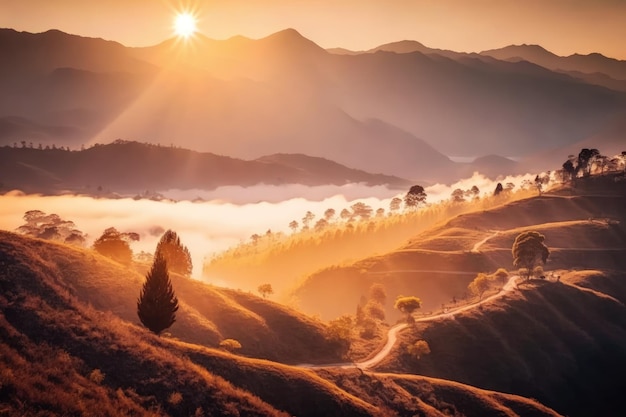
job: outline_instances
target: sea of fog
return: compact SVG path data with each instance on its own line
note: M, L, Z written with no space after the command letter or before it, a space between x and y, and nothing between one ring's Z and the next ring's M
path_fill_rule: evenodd
M40 210L48 214L55 213L65 220L72 220L79 229L87 234L89 246L106 228L114 227L123 232L138 232L142 239L132 244L133 251L153 252L162 230L171 229L177 232L183 242L191 251L194 267L194 276L200 276L204 259L250 238L253 233L263 234L267 231L291 233L288 225L293 219L300 223L306 212L311 211L319 219L327 208L333 208L338 213L358 201L366 203L374 209L383 208L387 212L392 197L403 197L406 191L393 190L383 186L371 187L360 183L341 186L320 186L310 187L299 185L277 186L259 185L251 187L221 187L214 190L167 190L160 193L177 202L142 200L135 200L131 198L109 199L67 195L57 196L26 195L18 191L12 191L0 196L0 229L12 231L24 223L22 218L25 212L31 210ZM437 184L426 188L427 202L433 204L450 198L452 191L457 188L464 190L476 185L482 194L492 194L497 183L479 174L475 174L470 178L451 184ZM534 178L530 175L501 178L502 183L512 182L518 186L526 179ZM206 201L193 201L199 197Z

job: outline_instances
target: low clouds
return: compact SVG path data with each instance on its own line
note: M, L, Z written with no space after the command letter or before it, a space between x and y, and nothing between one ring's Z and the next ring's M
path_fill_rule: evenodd
M288 225L293 219L300 223L305 213L310 210L320 219L327 208L334 208L338 213L344 208L348 208L358 200L374 207L388 209L391 199L396 196L401 197L406 193L381 187L369 187L357 184L343 186L311 187L296 185L284 187L269 186L241 187L223 187L213 191L167 191L163 193L169 197L193 199L199 197L212 200L203 202L182 201L176 202L158 202L149 200L117 199L100 199L84 196L51 196L29 195L13 191L0 197L0 229L14 230L23 223L22 217L26 211L35 209L57 214L64 219L73 221L80 230L88 234L89 246L107 227L114 227L123 232L138 232L142 239L132 244L132 250L153 252L157 242L164 230L171 229L176 231L185 245L189 247L194 262L194 276L200 276L204 258L246 240L253 234L268 231L290 233ZM481 190L481 194L491 194L495 188L496 183L476 173L472 178L449 185L438 184L427 188L428 202L435 203L449 198L451 192L457 188L468 189L475 185ZM512 182L518 185L525 179L533 179L532 175L505 178L501 182Z

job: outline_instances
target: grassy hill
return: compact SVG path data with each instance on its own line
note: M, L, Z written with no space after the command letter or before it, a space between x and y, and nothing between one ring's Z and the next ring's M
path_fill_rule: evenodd
M519 289L479 309L459 314L452 319L417 324L401 335L402 341L394 352L378 369L392 372L406 372L454 380L482 388L512 393L536 399L565 415L574 416L587 416L592 415L617 416L623 413L623 393L626 388L622 374L626 360L626 274L622 270L604 271L593 270L562 272L560 282L533 281L520 285ZM426 340L432 352L418 361L405 354L406 345L420 339Z
M6 415L39 416L43 415L162 416L218 415L223 416L312 416L327 415L360 416L419 415L428 416L456 415L553 416L558 414L534 401L512 395L479 390L460 384L436 379L410 376L362 374L358 371L337 369L314 371L231 354L176 339L156 336L133 323L121 319L125 310L121 302L112 301L126 298L130 287L124 282L136 280L136 274L87 251L1 232L0 238L0 414ZM227 302L245 304L249 315L268 315L267 326L298 332L285 310L282 316L274 313L272 303L244 294L214 290ZM174 284L181 300L185 299L181 278L176 277ZM178 317L190 314L183 303ZM307 354L316 356L316 347L311 343ZM242 323L246 331L256 331L250 323ZM99 310L106 304L116 312ZM201 287L193 285L192 290L202 292Z
M423 300L422 311L440 309L442 304L449 304L453 298L459 299L467 296L467 286L479 272L493 272L500 267L513 270L511 250L515 237L524 230L536 230L544 234L551 254L545 269L590 268L624 268L626 256L626 192L624 181L615 182L612 176L579 180L576 188L567 187L551 193L511 202L494 207L462 214L430 227L413 236L408 243L383 255L369 257L347 265L328 267L308 276L294 292L303 311L321 313L325 318L353 312L360 298L374 282L386 286L389 301L386 306L388 317L400 317L393 309L393 301L399 295L417 295ZM332 294L326 290L331 284L333 288Z
M241 352L246 355L288 362L335 361L339 359L332 343L325 338L326 325L285 306L245 293L219 288L171 273L172 284L180 302L180 307L175 325L170 329L172 336L188 342L216 347L222 339L231 338L238 340L242 345ZM25 237L0 230L0 240L4 257L21 258L25 269L29 268L60 283L68 294L98 310L108 311L129 322L139 324L136 312L136 304L145 276L92 251Z

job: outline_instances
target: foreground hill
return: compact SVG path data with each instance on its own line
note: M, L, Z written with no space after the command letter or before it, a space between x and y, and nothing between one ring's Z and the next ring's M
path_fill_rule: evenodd
M560 281L533 281L519 285L519 289L477 309L433 322L419 323L401 335L400 348L395 350L379 368L387 371L414 373L455 380L482 388L514 393L534 398L567 416L619 416L623 414L623 393L626 388L622 374L626 361L626 276L622 269L605 271L585 270L571 272L559 271ZM417 361L404 353L401 347L420 339L426 340L432 352Z
M289 362L312 362L339 360L334 345L325 338L325 325L284 306L246 293L214 287L195 280L172 274L172 282L181 305L177 317L176 325L171 328L172 336L188 342L216 347L222 339L233 338L242 344L242 353L258 357ZM136 304L145 276L91 251L24 237L12 233L0 231L3 257L20 259L21 267L55 280L79 301L86 303L101 311L108 311L131 323L139 324L136 312Z
M82 415L95 412L99 415L177 416L200 415L241 416L308 416L331 415L354 416L419 415L437 417L447 415L558 416L555 412L534 401L517 396L476 389L462 384L417 376L365 374L355 370L323 369L315 372L266 361L241 357L169 338L159 338L116 315L99 309L94 302L123 297L128 289L123 282L130 277L120 267L83 251L43 241L23 238L3 231L0 237L0 373L0 409L9 415ZM173 283L181 299L187 299L179 278ZM274 327L285 326L283 320L267 323ZM240 295L238 299L254 305L250 297ZM184 302L178 317L187 315ZM84 300L87 287L93 298ZM90 265L89 270L82 270L84 262ZM311 344L309 353L313 354L316 348ZM182 324L177 321L171 331ZM246 324L246 331L255 331Z
M0 179L5 189L18 189L28 192L51 193L70 190L76 192L98 194L98 188L119 193L142 193L146 190L191 189L201 189L206 190L228 185L249 186L259 184L295 184L316 185L358 183L372 185L386 185L403 189L409 186L409 181L396 177L370 173L350 168L322 158L315 158L304 155L271 155L251 162L218 155L176 148L158 146L118 140L110 144L96 146L79 151L68 151L61 149L34 149L27 147L0 147Z
M625 181L614 182L612 175L581 180L576 188L568 188L558 193L532 197L493 208L460 215L415 235L408 243L386 254L368 258L346 265L329 267L309 276L294 292L304 311L322 313L325 318L352 312L361 297L373 283L381 283L387 288L389 302L386 307L388 316L397 317L392 304L398 295L417 294L423 301L422 310L440 309L442 305L467 296L467 286L479 272L490 273L501 267L513 270L511 248L516 236L524 230L537 230L546 236L546 244L552 252L544 269L591 268L624 268L626 256L626 215L623 209L626 205ZM332 285L334 290L331 294L325 289Z

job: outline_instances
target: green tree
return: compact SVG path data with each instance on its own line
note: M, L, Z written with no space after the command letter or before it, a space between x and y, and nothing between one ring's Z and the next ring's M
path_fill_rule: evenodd
M477 295L480 301L481 300L485 292L490 288L492 279L488 275L483 273L479 273L472 282L468 285L468 289L469 289L471 293Z
M407 347L407 353L413 357L418 360L423 356L432 353L428 344L425 340L419 340L412 344Z
M530 279L535 266L540 262L545 264L550 254L548 247L544 244L545 236L535 231L529 231L519 234L515 240L512 249L513 263L516 267L526 269L526 280Z
M273 294L274 292L272 287L271 284L267 283L265 284L261 284L257 289L260 294L265 298L269 295Z
M412 296L398 296L394 304L394 308L407 315L407 321L412 323L412 313L416 310L420 308L422 303L418 297Z
M168 271L167 262L161 253L157 252L151 268L147 275L137 302L137 313L142 324L154 333L158 335L164 330L168 328L175 322L176 312L178 309L178 301L173 290Z
M161 238L156 247L156 253L160 253L165 259L171 271L186 276L190 276L192 271L192 263L191 256L188 249L181 242L175 231L167 230Z

